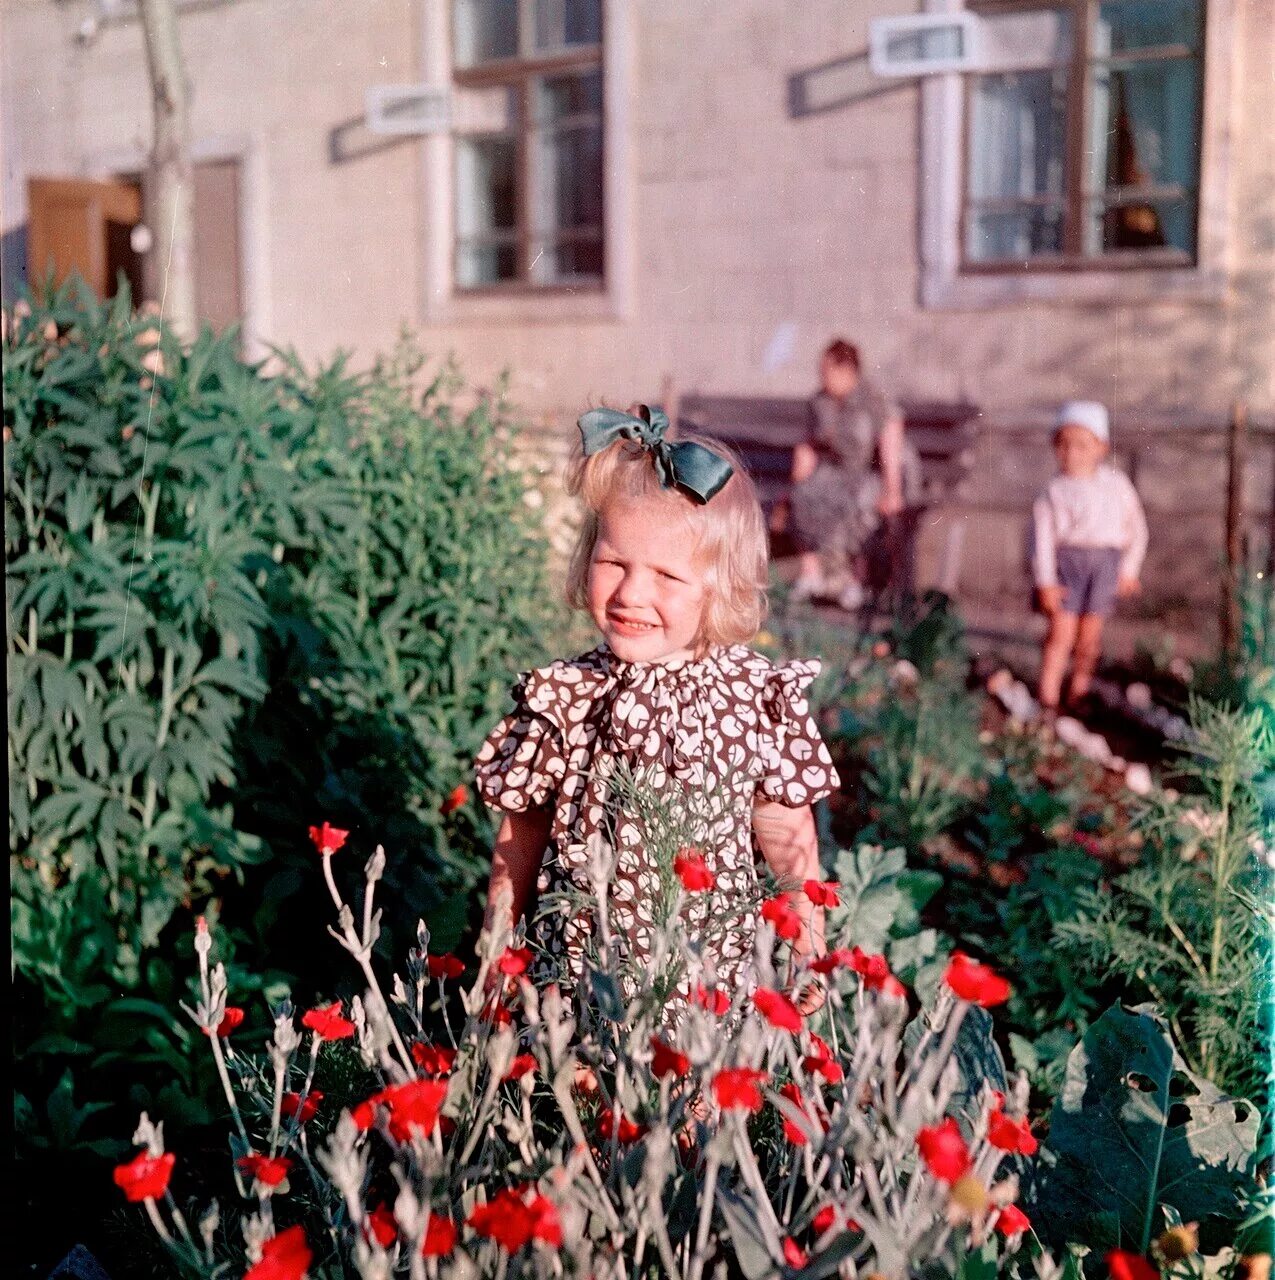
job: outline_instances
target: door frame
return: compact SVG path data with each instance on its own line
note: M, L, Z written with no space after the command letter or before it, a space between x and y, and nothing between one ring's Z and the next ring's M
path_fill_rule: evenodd
M191 163L238 162L240 179L239 238L241 258L240 296L243 302L242 347L245 360L262 360L270 356L271 325L268 248L270 223L264 140L259 136L213 136L191 143ZM92 152L86 159L86 177L109 177L124 173L146 172L149 165L149 152L136 147Z

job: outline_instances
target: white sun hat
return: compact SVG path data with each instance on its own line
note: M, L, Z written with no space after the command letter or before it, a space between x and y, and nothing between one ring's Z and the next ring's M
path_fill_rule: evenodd
M1110 431L1108 410L1102 403L1095 401L1072 401L1063 405L1056 418L1055 431L1069 425L1079 426L1089 431L1103 443L1110 443Z

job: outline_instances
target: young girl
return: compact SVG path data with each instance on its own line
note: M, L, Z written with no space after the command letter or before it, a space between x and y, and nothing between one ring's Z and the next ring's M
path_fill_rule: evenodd
M515 709L490 733L477 758L477 785L482 798L505 813L494 845L487 927L507 932L532 903L567 889L588 895L600 839L616 858L607 901L610 932L638 967L650 956L663 870L644 841L642 820L624 808L622 777L637 778L647 794L684 799L703 818L697 846L716 882L709 891L688 895L705 972L695 979L729 989L749 976L760 896L754 842L775 875L794 888L820 875L812 804L839 784L803 693L820 670L817 661L777 665L746 647L764 616L767 537L754 485L732 453L698 436L669 443L665 414L637 405L638 416L596 409L579 419L583 449L568 473L568 490L585 504L584 522L568 573L568 602L589 613L603 640L594 650L525 674L514 687ZM594 942L594 915L542 909L528 932L542 957L537 976L575 981ZM797 892L790 904L803 918L796 953L823 953L823 914ZM689 995L690 976L682 975L677 990ZM513 916L500 917L501 902L510 900Z

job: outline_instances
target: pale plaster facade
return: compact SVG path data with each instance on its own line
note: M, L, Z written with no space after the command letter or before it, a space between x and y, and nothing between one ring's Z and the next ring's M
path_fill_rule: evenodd
M653 397L666 374L687 390L801 395L809 391L818 349L834 333L859 340L871 371L899 397L971 400L998 421L1033 421L1064 397L1096 396L1121 411L1222 415L1238 396L1267 418L1275 406L1275 0L1208 0L1199 268L963 281L952 264L952 202L959 178L959 80L878 81L866 67L867 21L877 15L951 7L960 0L606 0L607 288L599 293L521 299L457 296L451 284L451 140L373 137L362 128L364 90L377 83L449 82L448 0L229 0L186 11L180 25L193 91L196 154L242 159L245 322L250 339L291 345L312 359L346 346L365 356L390 345L406 324L430 351L455 354L471 378L484 383L509 370L513 398L543 425L564 429L582 404ZM109 174L137 167L148 145L150 106L137 22L111 22L87 45L76 40L86 0L3 0L3 229L8 237L24 223L26 177ZM993 435L983 448L991 463L984 540L1007 583L1020 571L1019 543L1003 553L994 512L1034 486L1049 463L1045 448Z

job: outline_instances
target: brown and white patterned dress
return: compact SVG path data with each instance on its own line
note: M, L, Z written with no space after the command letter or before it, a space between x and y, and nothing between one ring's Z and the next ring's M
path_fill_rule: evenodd
M537 977L578 979L595 942L596 911L581 910L579 899L592 894L600 847L616 858L607 893L608 932L640 966L668 905L677 895L671 868L677 845L691 843L701 850L718 883L683 903L682 914L710 981L729 986L746 979L756 930L759 882L750 818L755 797L795 807L811 804L839 786L836 771L808 708L805 691L820 669L817 660L779 665L742 645L712 649L704 658L648 663L624 663L605 646L527 673L514 686L515 709L488 736L477 758L477 790L488 804L507 812L551 811L551 835L537 882L539 909L528 935L541 954ZM692 976L684 973L675 984L684 996Z

